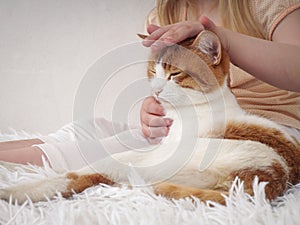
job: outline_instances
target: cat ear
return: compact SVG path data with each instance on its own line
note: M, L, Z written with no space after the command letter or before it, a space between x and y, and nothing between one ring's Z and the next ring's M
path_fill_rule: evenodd
M216 34L210 31L204 30L197 36L193 43L193 45L199 49L202 52L209 56L213 65L217 65L220 63L222 55L222 49L220 40Z
M144 39L148 37L150 35L148 35L137 33L137 37L138 36L142 39Z

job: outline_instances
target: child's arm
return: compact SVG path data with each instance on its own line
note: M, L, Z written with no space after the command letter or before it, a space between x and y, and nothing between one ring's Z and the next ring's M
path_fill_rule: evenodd
M244 35L219 27L215 26L213 22L206 17L201 17L201 23L195 22L182 22L160 28L156 26L149 26L148 30L150 35L143 43L145 46L150 47L154 50L159 50L165 46L180 42L188 37L193 37L205 28L214 32L219 36L223 45L228 50L232 62L236 65L254 76L258 79L283 89L295 91L300 91L300 31L299 27L300 15L300 8L284 18L275 30L273 37L273 41L268 41Z
M218 35L228 51L232 62L239 67L256 77L256 78L279 88L294 91L300 91L300 23L300 10L296 10L285 18L277 27L273 35L273 41L268 41L243 35L226 29L214 26L207 18L201 18L202 25L206 26Z

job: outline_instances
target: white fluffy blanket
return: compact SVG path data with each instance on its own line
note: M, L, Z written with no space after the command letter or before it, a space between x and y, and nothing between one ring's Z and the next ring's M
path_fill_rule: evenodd
M78 225L107 224L120 224L125 225L129 224L166 225L182 224L186 225L191 224L210 224L208 225L220 224L224 225L229 224L270 224L274 225L278 224L293 225L300 224L300 184L293 187L283 196L272 202L268 202L265 198L264 189L265 183L254 182L255 195L252 197L244 193L243 188L243 184L237 180L233 185L229 196L226 200L228 206L217 205L209 206L195 199L168 200L162 197L154 195L151 188L138 188L130 189L126 187L119 188L100 185L91 188L80 194L76 194L72 199L65 199L60 196L54 199L45 202L33 203L28 199L26 203L19 205L11 201L7 202L0 199L0 224L17 224L24 225L28 224L33 225L38 224L49 225L47 224L63 225L74 224ZM33 180L54 176L56 173L48 167L42 168L31 166L21 166L12 170L0 165L0 188L8 186L20 182L29 182ZM5 135L0 135L0 141L6 140L17 139L23 137L17 134ZM131 179L139 179L137 175L133 173Z

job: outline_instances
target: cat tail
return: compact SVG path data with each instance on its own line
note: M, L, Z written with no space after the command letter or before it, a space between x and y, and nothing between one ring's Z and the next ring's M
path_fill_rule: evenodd
M75 193L79 193L92 186L102 183L110 185L115 183L109 179L104 175L99 174L79 175L75 173L65 173L67 174L60 175L56 177L35 181L17 184L9 187L0 189L0 199L16 202L18 204L22 204L28 200L33 202L44 201L52 198L60 194L66 198L71 197Z

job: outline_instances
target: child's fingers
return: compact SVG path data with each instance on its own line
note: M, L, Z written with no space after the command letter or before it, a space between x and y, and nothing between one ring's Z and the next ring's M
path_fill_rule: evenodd
M153 127L167 127L172 125L173 121L173 120L169 118L165 118L163 117L150 114L145 114L144 116L143 114L142 123L146 125L146 126Z
M165 116L165 111L161 104L153 97L151 96L149 97L147 97L144 101L141 108L141 115L147 114L151 114L161 116Z
M202 30L203 30L203 26L199 22L195 21L197 22L185 21L187 22L182 22L170 25L163 27L160 28L156 27L150 28L154 30L153 31L149 36L149 37L144 40L143 45L147 47L151 46L152 50L157 51L155 50L160 50L165 47L168 46L175 44L186 39L187 38L192 37L196 35Z
M157 138L148 138L148 141L149 143L154 145L155 144L159 144L163 139L163 137L159 137Z
M200 19L200 21L203 27L208 30L213 31L214 31L214 29L216 26L208 17L204 16L203 15Z
M155 98L151 97L147 97L144 101L142 105L140 116L141 123L142 129L143 134L148 138L152 138L163 137L167 136L169 131L169 127L172 125L173 121L172 119L163 117L165 114L164 109L161 105L161 104L157 102Z
M147 38L143 40L142 44L146 47L149 47L155 42L168 30L168 26L164 27L160 27L157 29L154 28L150 34Z
M169 118L165 118L158 116L149 114L145 114L141 120L142 130L143 134L148 138L152 138L163 137L167 136L169 132L169 127L172 125L173 121L173 120Z
M148 35L149 33L151 36L152 33L160 28L161 27L153 24L150 24L147 28Z
M174 44L178 42L177 40L178 38L176 37L177 33L176 31L178 26L179 25L171 25L163 27L162 27L154 31L150 34L148 38L145 39L143 43L145 47L150 47L154 50L158 50L161 49L166 46Z
M153 127L145 126L146 125L142 126L142 131L144 135L148 138L155 138L166 137L168 135L169 131L169 127Z

